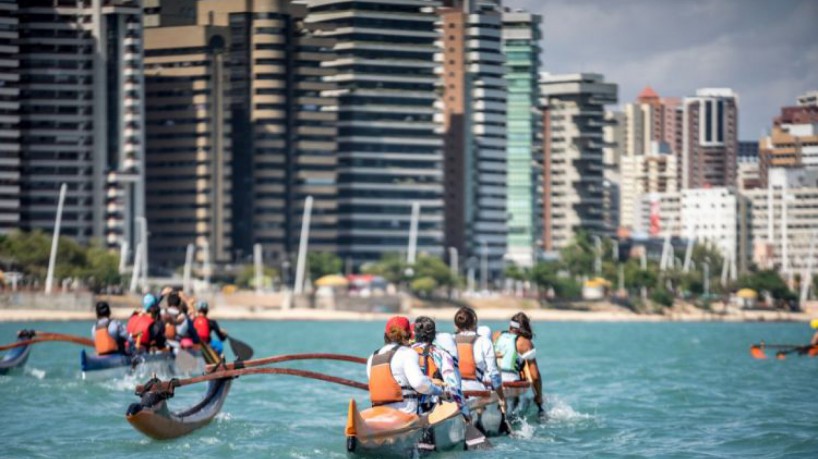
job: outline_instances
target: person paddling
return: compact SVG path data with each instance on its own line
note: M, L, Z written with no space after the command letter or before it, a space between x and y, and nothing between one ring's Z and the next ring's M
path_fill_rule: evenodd
M207 302L203 301L199 301L196 307L197 311L197 315L193 322L193 326L200 341L209 345L219 354L222 354L223 348L220 342L217 346L215 342L211 340L211 334L215 333L221 342L225 341L229 335L225 331L221 329L216 321L207 317L209 308Z
M430 378L422 372L418 360L418 354L407 346L411 336L410 323L406 317L394 316L386 324L384 336L384 345L369 357L367 364L367 374L369 381L370 399L373 407L378 406L387 406L405 413L418 414L420 395L442 396L445 392L440 387L436 386Z
M489 338L478 335L476 331L478 326L476 313L471 308L462 307L455 314L454 321L457 332L455 336L460 373L463 381L462 386L463 390L472 390L476 391L485 390L488 384L498 394L500 406L505 410L505 397L503 392L501 375L497 367L494 348Z
M121 322L110 318L111 311L108 302L98 302L95 306L97 320L92 330L92 335L97 355L103 355L126 352L126 345L128 338L128 334Z
M454 363L453 357L445 350L434 344L437 335L435 322L431 318L424 316L419 316L414 323L414 329L415 342L412 346L419 356L418 362L422 372L429 378L442 381L454 402L458 405L462 413L468 418L470 413L461 389L461 378ZM435 397L425 396L421 398L420 406L421 412L429 412L437 401Z
M159 320L159 299L152 294L146 294L143 298L143 313L132 317L128 327L132 338L138 351L148 351L152 349L163 349L165 346L164 324Z
M535 394L534 400L538 408L539 417L544 417L542 386L541 378L536 359L536 350L532 341L534 335L531 328L529 317L522 311L513 316L509 323L509 327L507 331L495 333L493 338L498 364L503 381L518 381L524 378L530 381Z

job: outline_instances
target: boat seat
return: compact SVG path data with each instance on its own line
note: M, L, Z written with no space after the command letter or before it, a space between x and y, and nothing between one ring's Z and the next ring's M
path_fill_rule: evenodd
M419 418L417 415L407 413L385 406L379 406L364 410L360 412L361 417L365 420L367 426L375 430L394 430L409 427L418 422Z

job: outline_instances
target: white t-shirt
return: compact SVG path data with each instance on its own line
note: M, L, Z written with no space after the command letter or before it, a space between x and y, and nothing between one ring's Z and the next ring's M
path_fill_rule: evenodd
M418 353L406 346L400 346L397 350L390 363L392 375L401 387L409 387L422 394L440 395L442 391L437 387L433 383L421 370L418 361ZM418 400L414 398L407 398L402 401L385 405L407 413L416 414L418 409ZM395 345L389 344L382 347L377 354L383 354L391 350ZM371 371L372 356L370 356L367 363L367 377L369 378Z
M473 390L486 390L484 382L489 384L495 389L501 385L502 381L499 370L497 366L495 353L493 345L489 339L483 336L478 336L473 345L473 354L476 367L483 372L483 382L470 380L463 380L462 387L464 391ZM477 335L474 331L459 332L458 335L471 336Z

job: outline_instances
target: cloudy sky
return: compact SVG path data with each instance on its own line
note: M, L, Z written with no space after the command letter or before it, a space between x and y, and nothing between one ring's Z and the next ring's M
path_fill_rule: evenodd
M604 74L607 80L618 83L620 104L631 102L645 85L650 85L662 96L691 96L699 87L730 87L739 94L740 112L739 139L757 140L762 130L769 128L772 119L784 105L795 105L795 97L809 90L818 90L818 0L505 0L504 5L513 8L523 8L543 15L544 70L554 73L579 72L596 72Z

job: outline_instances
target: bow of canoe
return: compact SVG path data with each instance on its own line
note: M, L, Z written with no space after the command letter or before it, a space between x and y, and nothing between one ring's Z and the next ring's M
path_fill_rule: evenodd
M167 399L172 396L165 393L149 392L143 393L141 402L130 405L126 414L126 419L135 429L152 438L159 440L178 438L206 425L219 413L229 392L232 379L226 378L209 381L205 395L197 404L189 408L176 412L171 412L167 404Z

